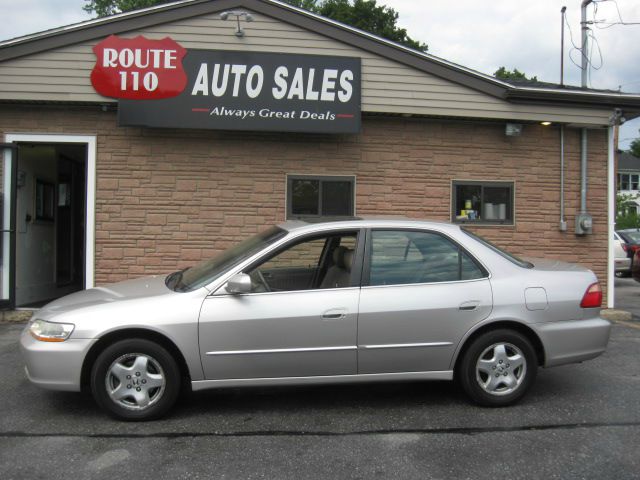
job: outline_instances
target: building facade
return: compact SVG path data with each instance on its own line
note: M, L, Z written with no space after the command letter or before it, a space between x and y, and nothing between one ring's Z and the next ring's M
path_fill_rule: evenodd
M210 257L242 238L289 218L325 216L398 215L458 222L516 255L545 257L579 263L594 270L605 288L614 271L609 267L609 238L613 222L613 127L617 109L630 118L640 111L640 96L547 86L514 86L271 0L191 0L94 21L0 43L0 139L4 142L2 295L8 306L34 305L73 290L144 275L168 273ZM129 58L115 47L100 47L108 38L131 42L139 37L158 42L167 38L185 50L184 65L196 58L224 58L210 63L203 82L203 63L196 63L183 88L201 102L180 113L181 101L149 104L157 100L103 96L92 74L98 65L127 65ZM287 77L286 93L302 114L291 122L242 124L213 92L222 86L224 66L229 64L228 91L237 83L240 96L260 118L264 105L251 104L258 87L268 83L245 60L271 62L271 54L281 55L283 65L298 62L307 69L296 92L296 74ZM581 193L593 222L587 232L576 233L575 219L582 211ZM240 10L254 19L241 23L242 35L220 13ZM337 113L335 102L351 93L358 113ZM322 64L354 60L357 67L328 68ZM157 82L180 60L169 56ZM214 126L196 115L223 117ZM236 65L248 66L240 76L232 77ZM134 77L120 76L119 89ZM151 93L156 80L145 76ZM130 46L132 64L136 62L135 48ZM278 73L272 95L277 96ZM582 182L586 165L586 190Z

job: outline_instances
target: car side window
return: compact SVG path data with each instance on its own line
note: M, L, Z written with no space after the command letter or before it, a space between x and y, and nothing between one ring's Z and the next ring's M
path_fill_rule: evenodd
M371 240L370 271L369 285L390 285L445 282L476 279L485 277L485 274L472 258L457 245L442 235L430 232L410 231L373 230Z
M354 258L357 241L357 235L355 231L346 233L316 236L289 245L262 263L247 271L252 281L252 293L323 289L332 288L343 288L351 285L351 269Z

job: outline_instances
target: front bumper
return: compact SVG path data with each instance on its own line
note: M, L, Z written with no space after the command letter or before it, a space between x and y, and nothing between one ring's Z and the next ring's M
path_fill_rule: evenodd
M542 342L545 352L545 362L543 366L547 367L579 362L595 358L605 351L610 336L611 324L608 320L596 317L592 319L542 323L531 325L537 333Z
M31 382L40 387L53 390L72 391L81 391L81 376L82 366L87 353L96 339L69 339L63 342L44 342L34 339L25 328L20 336L20 350L25 362L25 370L27 377Z

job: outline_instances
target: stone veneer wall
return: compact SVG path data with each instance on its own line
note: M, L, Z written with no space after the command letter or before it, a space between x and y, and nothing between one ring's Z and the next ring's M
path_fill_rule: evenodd
M364 117L360 135L323 135L152 129L117 127L115 112L102 112L99 107L41 107L21 105L0 105L0 133L56 133L97 135L96 284L176 270L213 255L242 238L285 218L286 174L356 175L356 214L390 214L449 221L453 179L515 181L515 226L472 227L475 231L515 254L553 258L579 263L594 270L605 287L607 258L607 151L606 130L592 130L589 137L588 208L594 219L594 235L579 238L572 233L575 213L579 210L579 129L566 129L565 203L569 232L559 232L560 169L558 128L526 124L521 137L505 137L504 123L448 121L404 118Z

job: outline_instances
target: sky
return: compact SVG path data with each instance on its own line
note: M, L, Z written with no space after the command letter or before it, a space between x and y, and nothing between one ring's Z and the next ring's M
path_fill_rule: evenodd
M571 61L580 62L579 52L572 46L580 47L580 0L378 0L378 4L383 4L393 8L399 13L399 25L407 30L410 37L429 44L429 53L490 75L503 65L511 70L515 68L542 81L560 82L560 47L561 7L567 6L567 23L565 33L565 83L580 85L580 69ZM589 87L640 93L640 0L599 0L588 8L588 20L596 20L590 28L600 48L593 49L589 79ZM3 20L0 25L0 40L11 38L90 19L90 15L83 11L84 0L0 0ZM640 137L640 118L623 124L620 137L620 148L627 148L632 139ZM636 25L611 24L616 22L637 23Z

